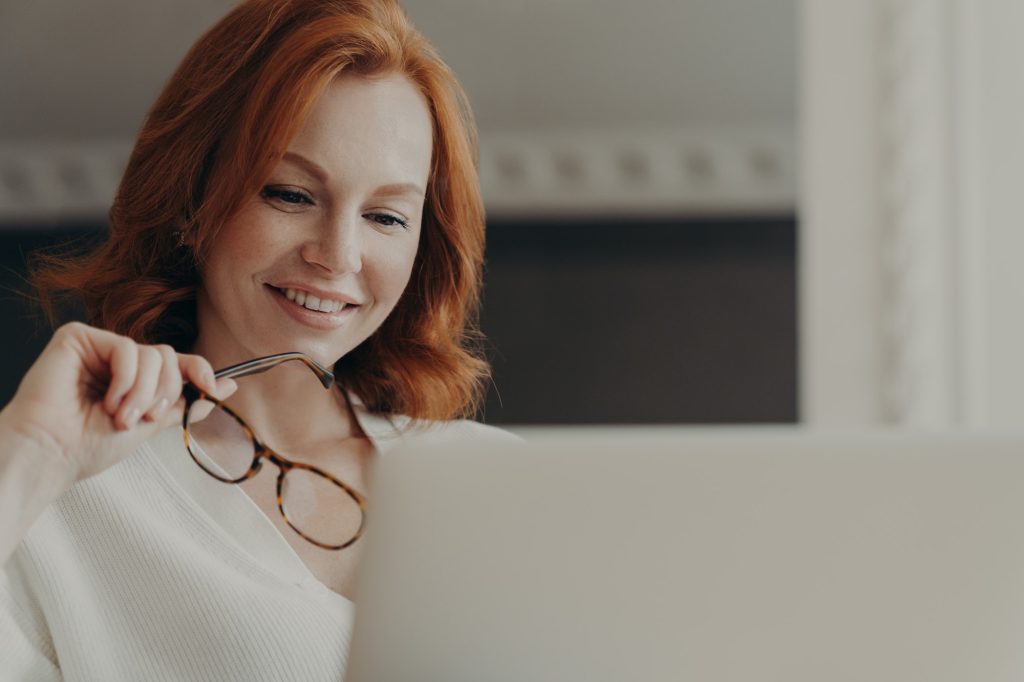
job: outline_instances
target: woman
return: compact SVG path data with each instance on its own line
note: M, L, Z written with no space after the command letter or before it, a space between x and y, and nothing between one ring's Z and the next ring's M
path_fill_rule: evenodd
M510 438L492 427L456 419L472 413L478 402L487 364L472 349L483 252L483 212L474 168L474 133L463 91L393 0L248 0L201 38L176 71L146 120L111 211L110 239L98 251L79 260L45 259L35 275L44 305L53 314L57 296L72 291L87 307L89 324L62 325L0 415L0 679L181 680L341 679L353 615L349 599L368 467L376 454L408 438ZM229 403L258 440L286 452L286 460L267 450L261 463L275 465L286 473L283 508L276 502L281 491L274 465L226 475L223 462L210 462L221 447L253 446L244 428L230 436L208 424L238 424L214 399ZM281 353L303 353L302 362L278 362L271 371L214 379L213 369Z

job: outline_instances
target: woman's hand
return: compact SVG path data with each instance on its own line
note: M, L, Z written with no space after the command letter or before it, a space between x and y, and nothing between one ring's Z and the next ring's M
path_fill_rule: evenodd
M232 379L214 380L213 368L201 356L177 353L168 345L141 345L129 338L79 323L70 323L59 328L23 379L12 401L0 413L0 426L19 441L32 443L36 452L52 453L56 464L66 466L70 481L78 481L101 472L133 453L143 440L183 419L182 382L189 382L211 395L223 399L235 391L236 385Z

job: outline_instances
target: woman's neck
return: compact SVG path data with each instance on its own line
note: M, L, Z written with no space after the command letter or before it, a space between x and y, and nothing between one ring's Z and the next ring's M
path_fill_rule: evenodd
M239 390L226 402L253 428L259 438L272 447L288 449L319 449L320 445L352 438L364 437L342 387L336 386L325 390L314 374L300 362L287 362L264 373L238 379Z
M300 361L287 361L263 373L237 378L238 390L227 402L254 430L258 438L270 446L290 450L311 446L321 446L350 438L365 438L342 386L336 385L329 390L325 389L313 372ZM248 359L253 351L219 340L214 343L215 336L200 334L191 352L201 355L211 362L215 370ZM226 333L222 338L231 338Z

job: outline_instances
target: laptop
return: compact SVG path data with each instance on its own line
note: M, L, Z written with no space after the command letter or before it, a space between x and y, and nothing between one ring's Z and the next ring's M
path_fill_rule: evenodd
M568 682L673 681L995 681L1024 679L1024 436L953 434L821 434L794 428L594 428L526 430L524 445L424 447L413 444L380 459L374 477L370 523L356 590L357 615L349 663L348 682Z

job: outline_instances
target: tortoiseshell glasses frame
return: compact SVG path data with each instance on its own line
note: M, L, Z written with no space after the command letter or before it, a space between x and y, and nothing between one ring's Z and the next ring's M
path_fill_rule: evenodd
M183 390L185 401L185 410L182 423L185 445L191 457L202 470L214 478L225 483L238 484L259 474L264 459L275 465L279 471L276 490L276 499L278 508L288 525L303 538L315 545L330 550L341 550L353 544L362 534L365 526L366 500L361 494L342 481L315 466L289 460L260 441L253 430L242 417L221 401L190 384L186 384ZM301 469L321 477L343 491L358 505L360 512L360 523L353 537L341 544L335 545L322 543L303 532L288 516L283 501L283 484L286 474L295 469ZM192 407L198 401L208 401L234 419L252 442L254 455L247 471L237 478L226 477L204 465L193 449L189 431L189 420ZM330 389L334 383L333 373L302 352L289 352L257 358L215 371L215 378L239 378L264 372L282 363L294 360L302 362L315 374L325 389Z

